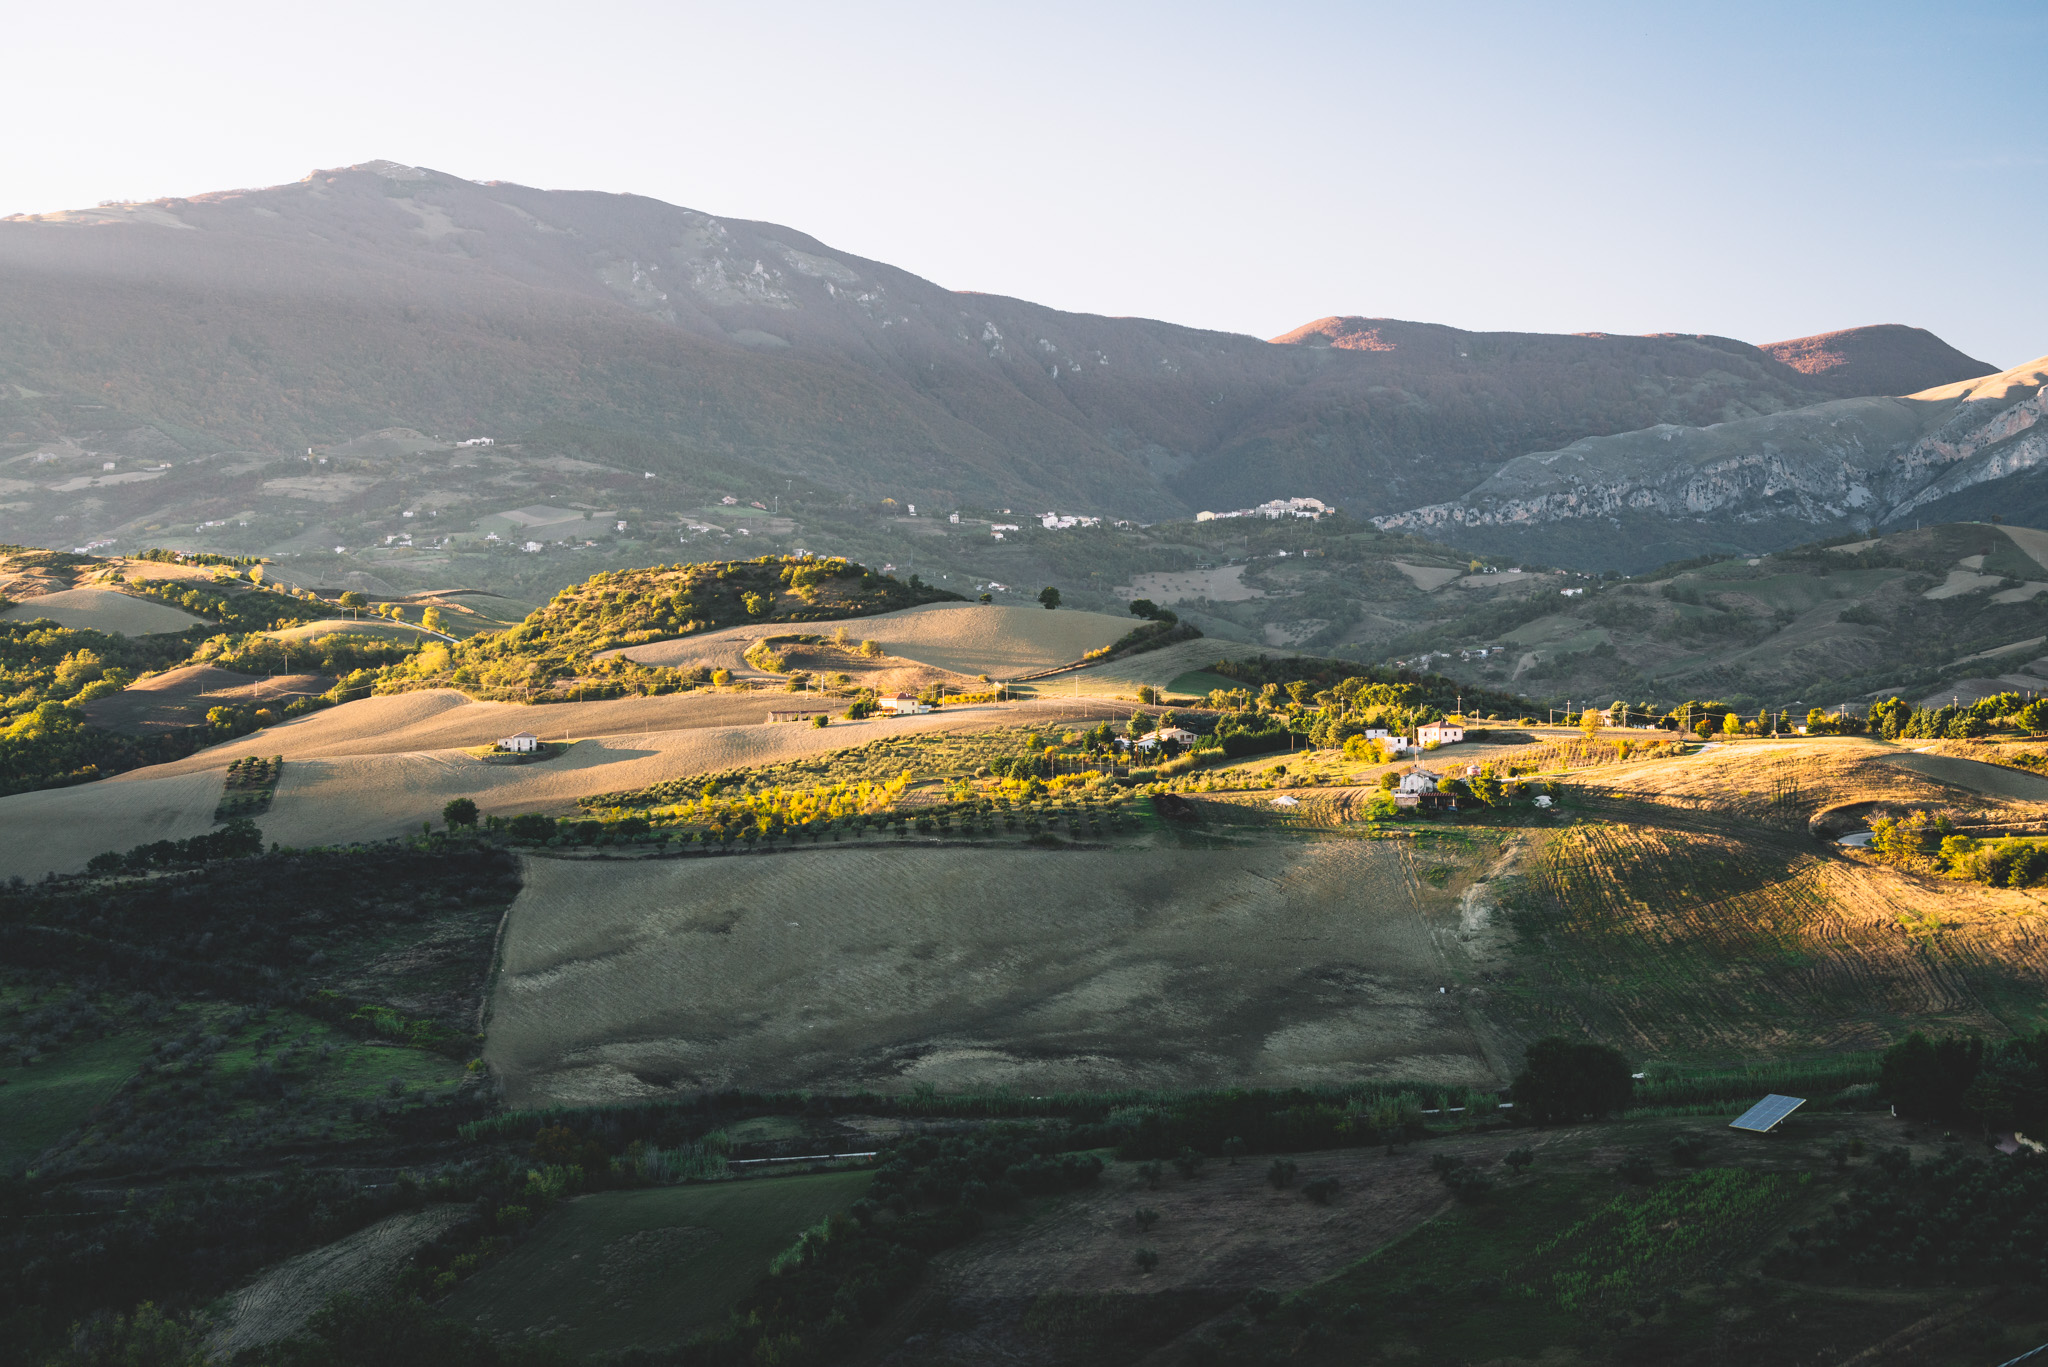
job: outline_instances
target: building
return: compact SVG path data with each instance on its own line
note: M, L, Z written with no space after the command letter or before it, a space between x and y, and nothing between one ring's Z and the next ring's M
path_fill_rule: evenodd
M534 733L522 731L513 735L499 739L496 744L499 750L516 753L533 753L538 749L539 739Z
M1435 793L1438 787L1438 776L1433 772L1417 764L1399 778L1396 789L1397 794L1408 794L1417 795Z
M913 694L899 692L895 694L883 696L877 699L877 706L880 710L897 715L907 715L928 712L932 709L930 704L922 702Z
M1463 741L1465 733L1464 728L1460 725L1440 721L1425 724L1418 728L1417 743L1421 745L1427 745L1433 742L1439 745L1455 744Z
M1135 748L1149 750L1165 742L1171 742L1183 748L1193 745L1199 738L1196 734L1179 727L1158 728L1133 742Z

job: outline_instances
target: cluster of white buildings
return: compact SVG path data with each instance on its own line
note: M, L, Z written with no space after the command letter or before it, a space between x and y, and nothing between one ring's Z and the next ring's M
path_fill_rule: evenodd
M1197 513L1196 521L1207 521L1253 517L1264 517L1270 519L1289 517L1317 519L1335 510L1317 498L1297 497L1293 498L1271 500L1251 508L1220 512L1205 510Z
M1099 527L1104 519L1098 516L1062 515L1052 512L1047 512L1039 516L1040 525L1047 530L1063 530L1078 527Z

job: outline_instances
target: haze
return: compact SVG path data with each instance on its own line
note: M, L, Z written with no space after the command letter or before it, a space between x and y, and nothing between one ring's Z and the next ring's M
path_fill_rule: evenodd
M1761 341L1882 320L1918 325L2001 367L2039 354L2048 287L2031 254L2048 219L2048 89L2037 70L2048 14L2033 4L1721 6L1683 14L1659 7L1206 6L744 7L615 3L574 6L357 4L340 13L233 4L104 7L87 26L55 6L11 18L10 106L34 132L10 146L0 212L33 212L293 180L312 169L384 157L480 179L636 192L730 216L777 221L958 288L1269 336L1325 314L1356 312L1494 329L1712 332Z

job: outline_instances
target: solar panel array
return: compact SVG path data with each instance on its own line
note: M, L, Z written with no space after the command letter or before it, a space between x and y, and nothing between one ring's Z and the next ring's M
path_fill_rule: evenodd
M1760 1133L1767 1133L1803 1104L1806 1099L1770 1093L1731 1123L1730 1127Z

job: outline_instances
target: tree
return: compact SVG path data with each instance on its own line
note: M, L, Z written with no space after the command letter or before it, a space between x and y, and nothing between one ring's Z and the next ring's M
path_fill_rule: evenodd
M991 593L983 592L979 597L979 602L984 605L992 604L993 598Z
M1061 602L1061 595L1058 589L1048 585L1037 594L1037 599L1046 610L1058 609Z
M206 1353L203 1337L182 1321L165 1316L154 1304L145 1302L128 1314L103 1311L75 1326L64 1350L49 1360L53 1367L202 1367L213 1359Z
M1741 735L1742 730L1742 723L1739 717L1735 712L1731 711L1724 718L1722 729L1724 735L1733 736Z
M1131 600L1128 606L1130 613L1137 617L1148 619L1156 617L1158 610L1156 603L1152 600L1140 598Z
M477 823L479 814L477 805L472 799L461 797L452 800L443 806L442 815L445 824L452 829L456 827L474 827Z
M1569 1122L1585 1117L1602 1117L1624 1107L1633 1094L1633 1082L1627 1061L1619 1051L1603 1044L1551 1035L1535 1042L1528 1050L1523 1071L1516 1077L1513 1089L1517 1118L1543 1123Z
M1592 740L1604 719L1604 714L1588 706L1581 715L1581 728L1586 739Z
M342 592L337 601L339 606L345 610L354 611L360 611L367 606L367 598L362 593L352 590Z
M859 644L858 650L862 657L871 659L880 657L884 652L880 644L872 639L864 639Z
M1126 731L1134 740L1150 732L1152 725L1150 717L1143 710L1135 711L1128 721Z
M439 607L429 606L424 610L421 622L422 627L427 630L438 632L443 631L443 619Z
M1964 1098L1978 1074L1985 1053L1983 1041L1973 1036L1946 1036L1937 1042L1915 1031L1884 1052L1879 1083L1880 1096L1894 1104L1900 1114L1922 1119L1946 1120L1955 1118L1962 1113Z

